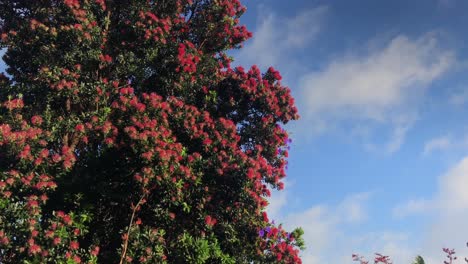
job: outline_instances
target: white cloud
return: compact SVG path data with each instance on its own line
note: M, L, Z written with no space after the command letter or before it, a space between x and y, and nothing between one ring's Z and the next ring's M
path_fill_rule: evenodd
M311 73L303 77L301 88L307 97L308 112L319 112L325 110L333 110L348 109L363 117L381 120L384 116L384 111L391 107L402 103L410 93L411 89L420 85L426 86L449 69L454 62L454 56L452 52L443 50L438 47L438 40L436 36L430 34L414 40L402 35L393 38L382 50L372 52L364 57L350 56L344 59L333 61L324 71Z
M455 248L458 256L468 256L468 250L465 246L468 239L468 230L466 226L466 219L468 219L468 193L466 189L468 185L468 155L439 178L439 187L438 192L434 199L434 204L433 221L428 227L426 231L423 248L426 255L440 264L444 256L440 248L444 247Z
M262 11L265 13L259 14L259 20L255 30L253 38L246 43L245 47L236 54L236 61L239 61L246 65L256 64L263 68L271 66L277 66L280 62L284 65L285 62L290 60L289 58L292 52L304 47L314 40L321 29L321 23L327 13L328 7L322 6L305 10L293 17L279 17L275 13L268 11ZM262 7L263 10L267 9Z
M320 256L319 254L324 251L333 242L337 235L335 225L336 227L336 218L332 215L330 215L329 208L323 205L319 205L310 208L303 212L289 215L285 220L285 226L290 228L297 227L302 227L305 233L304 238L308 249L304 252L304 256L312 257L313 256L316 258Z
M439 152L451 150L465 150L468 146L468 134L466 133L463 135L452 136L450 135L446 135L432 138L425 142L422 153L423 156L426 156L432 153L437 151Z
M304 238L306 243L307 249L302 253L303 263L307 264L324 263L335 263L336 258L347 261L351 259L352 248L345 247L350 251L339 256L330 256L329 254L336 246L336 241L343 241L343 226L358 225L366 221L368 217L367 208L367 202L373 193L368 192L364 193L359 193L350 195L344 198L340 203L335 206L331 206L323 204L313 206L299 212L286 215L277 214L275 219L279 222L283 223L288 230L297 227L302 227L305 233ZM345 246L345 242L339 244ZM337 263L343 263L339 260Z
M396 218L400 219L410 215L418 214L422 213L427 212L432 209L432 201L431 201L424 199L413 199L408 201L393 208L393 212L392 213L394 218Z
M442 49L437 34L427 34L414 40L403 35L395 37L385 45L379 49L368 50L364 56L351 53L341 58L333 60L324 69L306 74L302 77L299 85L301 92L300 109L303 117L312 123L325 119L329 123L333 124L345 120L365 121L373 124L390 126L390 140L385 146L387 152L393 152L399 149L404 140L406 134L416 120L417 114L416 104L429 86L455 65L455 57L452 51Z
M339 221L346 223L358 223L367 220L368 216L367 210L365 204L372 194L372 193L368 192L360 193L348 196L344 198L344 199L338 206L335 213L340 220Z
M368 261L373 259L375 253L380 253L384 255L390 256L393 263L397 264L402 263L402 264L411 263L415 256L412 248L409 244L409 235L405 233L392 231L382 231L378 232L371 232L362 235L355 238L349 239L348 243L352 246L355 251L359 249L359 252L352 252L365 257ZM371 260L370 263L374 263Z
M427 155L436 150L445 150L449 148L453 145L452 141L448 135L445 136L437 137L430 140L426 142L424 146L423 155Z
M468 216L468 212L460 213L445 213L445 215L441 215L428 227L425 235L424 236L422 248L422 255L430 259L427 263L431 264L442 263L445 258L445 253L442 252L442 248L446 247L447 248L454 248L461 262L453 262L456 263L466 263L462 260L468 256L468 250L465 243L468 241L468 233L466 227L466 220Z
M395 263L409 263L414 258L409 235L405 233L385 230L360 234L355 234L352 230L366 224L365 220L354 222L350 226L348 222L339 218L340 212L336 211L329 207L317 206L303 213L289 216L287 220L294 225L302 226L305 232L304 238L308 249L302 253L303 263L307 264L324 263L336 264L347 263L351 263L351 254L356 253L363 255L370 260L376 252L391 256ZM296 218L296 221L291 220Z
M440 178L439 186L440 186L438 198L439 207L446 209L445 210L456 211L460 210L464 211L468 211L468 190L467 192L468 184L468 157L463 158L457 165L447 172L444 176Z
M268 208L267 206L267 211L270 218L274 219L280 214L280 210L287 204L287 192L286 190L282 191L275 191L275 190L272 192L272 196L268 199L269 203Z
M413 116L409 116L406 114L400 114L396 116L392 122L393 128L391 133L389 142L386 144L385 151L388 153L393 153L400 149L401 146L404 142L407 131L411 128L416 119L417 118Z
M356 253L360 254L371 260L376 252L391 256L393 263L411 263L417 255L422 255L427 263L432 264L442 263L445 255L442 251L443 247L455 248L458 256L468 256L468 249L464 247L468 239L468 230L465 225L468 218L468 193L466 189L468 185L468 155L439 178L438 191L429 199L413 199L403 204L396 206L393 210L393 216L402 221L407 215L424 213L423 229L422 233L417 234L388 229L369 231L356 234L355 229L372 221L379 217L385 217L380 215L376 216L370 215L367 208L371 198L377 194L371 192L348 195L335 206L321 204L310 207L302 211L285 215L280 213L276 215L277 222L282 222L289 229L300 226L306 231L304 237L308 249L302 253L303 263L307 264L326 263L336 264L343 263L351 263L351 254ZM286 207L289 195L280 199L282 205ZM276 212L282 212L280 207Z
M468 250L465 246L468 239L468 230L466 226L466 219L468 219L468 194L467 190L468 182L468 156L466 156L439 178L438 191L430 200L424 199L410 200L406 204L395 207L393 211L396 216L402 216L424 212L425 214L425 219L429 219L429 222L425 228L423 233L418 236L422 238L420 249L421 255L425 258L426 262L431 264L440 263L444 260L445 255L442 251L442 247L455 248L458 256L468 256Z
M271 195L268 199L267 213L268 213L270 219L278 219L283 215L282 211L286 205L290 205L292 201L290 199L288 190L295 185L293 183L286 179L287 180L283 180L284 188L283 190L279 191L275 189L272 190Z

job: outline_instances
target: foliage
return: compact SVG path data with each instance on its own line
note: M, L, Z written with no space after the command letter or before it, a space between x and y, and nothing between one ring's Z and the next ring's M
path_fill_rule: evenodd
M425 263L424 259L420 256L418 256L414 259L416 260L412 263L415 264L425 264Z
M11 263L301 263L298 253L303 246L301 229L289 233L270 221L265 211L271 188L282 189L288 151L288 135L281 125L299 118L289 89L281 84L281 75L271 67L263 75L255 65L249 70L229 67L232 60L225 52L241 46L252 34L238 22L245 8L236 0L0 0L0 48L6 48L7 74L0 77L0 263Z

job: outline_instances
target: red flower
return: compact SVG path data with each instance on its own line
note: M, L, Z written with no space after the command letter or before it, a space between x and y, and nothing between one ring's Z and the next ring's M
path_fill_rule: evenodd
M83 124L77 124L75 128L75 131L82 133L85 131L85 128Z
M176 215L173 213L169 213L169 215L171 219L175 219Z
M79 243L76 241L71 241L70 244L70 248L73 250L77 250L79 247Z
M110 63L112 62L112 57L106 54L107 55L101 55L103 54L99 55L99 59L103 62Z
M268 216L266 212L262 212L262 214L264 222L269 222Z
M56 237L55 239L54 237L53 243L54 245L58 245L61 241L61 238L60 237Z
M35 244L31 246L30 245L29 251L32 255L33 253L33 255L38 253L42 251L41 250L40 246L39 246Z
M31 119L31 123L34 125L41 125L43 121L42 117L38 116L33 116Z
M279 190L283 190L284 188L284 183L283 182L279 182L278 184L278 188Z
M216 224L217 220L208 215L208 216L205 217L205 221L206 225L208 225L210 227L214 226Z
M97 256L99 254L99 250L100 250L99 246L98 246L94 247L94 248L91 252L92 257L93 256Z
M68 215L64 215L63 218L64 223L68 225L71 225L72 224L72 220L70 216Z

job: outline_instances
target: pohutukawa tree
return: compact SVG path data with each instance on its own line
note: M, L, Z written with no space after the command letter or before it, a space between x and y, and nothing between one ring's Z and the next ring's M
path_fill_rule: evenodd
M240 46L252 34L238 21L245 8L235 0L0 0L0 46L7 51L3 57L8 69L0 77L0 263L300 263L299 250L302 246L300 228L288 233L268 219L265 209L271 188L283 189L289 135L280 125L299 118L289 89L280 83L281 75L271 67L264 74L255 66L247 70L229 67L232 60L225 52Z

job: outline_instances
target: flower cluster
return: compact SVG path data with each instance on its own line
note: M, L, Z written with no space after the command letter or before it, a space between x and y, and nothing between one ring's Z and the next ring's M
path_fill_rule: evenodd
M289 233L284 230L281 225L275 227L274 221L265 227L260 229L258 232L258 236L261 242L260 243L261 248L264 250L261 254L269 256L279 262L284 263L302 263L299 257L298 247L302 247L302 243L299 237L298 241L295 240L295 235L300 235L301 231L296 229L293 233Z
M194 48L194 46L191 42L187 42L187 44L179 44L178 51L178 59L181 66L176 68L177 73L181 70L184 72L188 73L192 73L196 72L196 66L199 61L200 61L200 57L197 55L192 54L187 52L187 47L191 50L195 49Z

